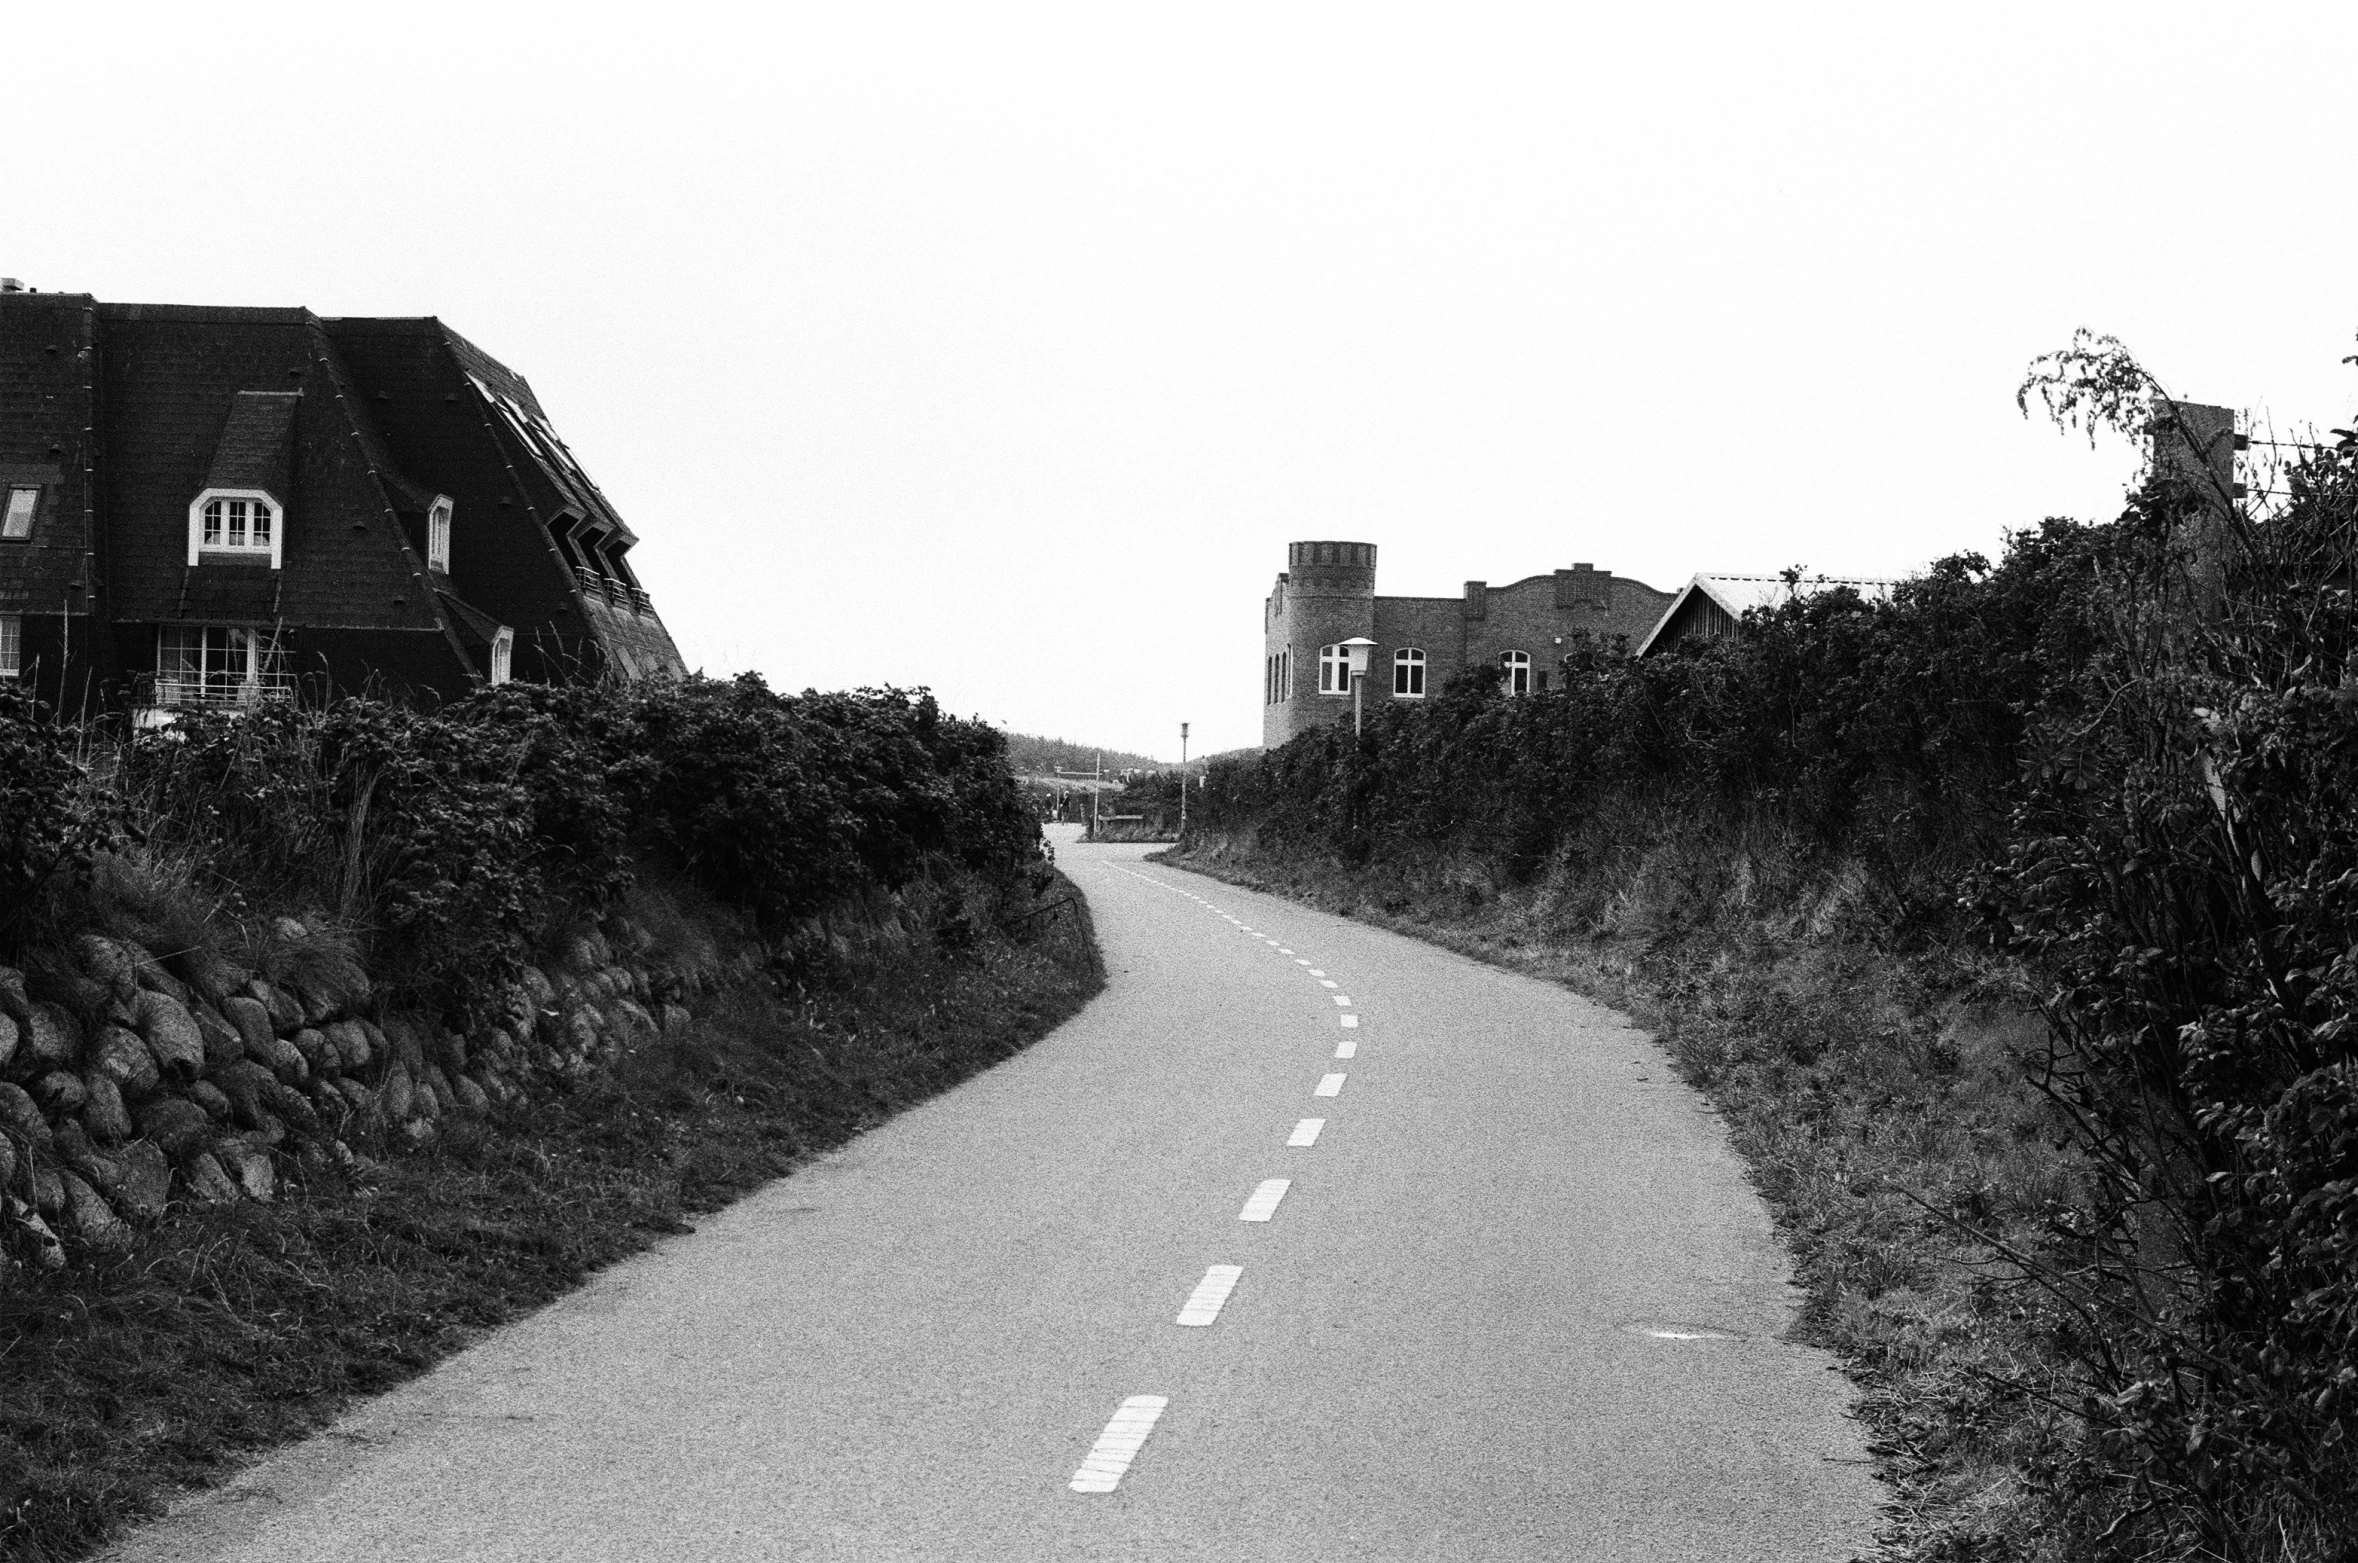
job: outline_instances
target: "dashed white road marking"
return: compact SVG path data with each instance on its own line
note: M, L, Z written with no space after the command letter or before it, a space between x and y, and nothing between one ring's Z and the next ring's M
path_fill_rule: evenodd
M1309 960L1301 958L1296 958L1296 964L1306 967L1310 966Z
M1349 1007L1353 1003L1349 997L1339 993L1332 995L1334 1003L1339 1006Z
M1323 1118L1305 1118L1298 1121L1286 1143L1289 1148L1305 1148L1314 1146L1327 1120Z
M1123 1400L1070 1481L1070 1489L1080 1493L1111 1493L1117 1488L1168 1402L1167 1396L1133 1395Z
M1321 986L1330 989L1334 989L1339 987L1339 983L1332 979L1320 979Z
M1356 1050L1356 1039L1343 1039L1337 1046L1333 1056L1337 1059L1346 1060L1354 1058Z
M1280 946L1279 949L1279 953L1291 956L1294 953L1288 948Z
M1340 1017L1342 1026L1348 1028L1357 1028L1359 1024L1359 1018L1356 1014L1346 1013Z
M1268 1179L1259 1184L1240 1212L1239 1220L1249 1222L1266 1222L1270 1220L1290 1187L1290 1179Z
M1241 1275L1241 1267L1234 1265L1214 1265L1209 1267L1177 1317L1176 1323L1182 1326L1201 1327L1214 1323Z
M1314 1096L1330 1098L1338 1096L1346 1078L1345 1073L1328 1073L1323 1076L1314 1092Z
M1308 973L1316 978L1323 978L1327 975L1323 970L1312 967Z

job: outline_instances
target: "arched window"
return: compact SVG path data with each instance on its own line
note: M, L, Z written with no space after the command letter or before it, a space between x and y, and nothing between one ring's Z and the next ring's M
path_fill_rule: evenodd
M187 567L195 568L203 563L205 556L234 555L267 560L273 570L280 566L285 526L284 512L273 496L261 490L216 488L203 491L188 503Z
M1508 651L1501 654L1500 661L1505 671L1504 687L1508 694L1517 696L1530 694L1532 686L1532 663L1528 653L1521 651Z
M1350 659L1348 650L1340 644L1321 647L1319 655L1319 693L1324 694L1349 694Z
M1393 694L1398 697L1421 698L1425 693L1427 655L1422 649L1410 647L1397 650L1394 657Z
M454 506L449 497L437 496L429 509L427 525L427 551L429 568L449 572L451 534Z

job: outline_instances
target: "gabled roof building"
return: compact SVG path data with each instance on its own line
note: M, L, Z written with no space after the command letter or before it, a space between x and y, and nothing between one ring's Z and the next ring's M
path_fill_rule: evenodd
M303 310L105 304L85 295L26 293L0 282L0 678L23 680L70 713L127 707L154 721L179 710L366 689L447 699L512 677L548 681L678 674L682 659L628 561L634 534L559 438L525 380L435 319L332 319Z
M1748 610L1770 608L1839 588L1848 588L1869 601L1885 597L1898 582L1885 578L1847 578L1823 576L1699 573L1690 578L1635 647L1636 656L1659 654L1684 641L1718 639L1732 634Z

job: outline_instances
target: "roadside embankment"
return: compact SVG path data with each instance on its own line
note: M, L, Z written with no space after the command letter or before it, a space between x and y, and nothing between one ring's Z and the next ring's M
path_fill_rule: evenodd
M2072 1394L2067 1367L2042 1345L2056 1310L2008 1261L2007 1244L2039 1245L2035 1213L2069 1199L2085 1168L2060 1140L2052 1106L2028 1083L2021 1054L2040 1045L2044 1026L2015 977L1959 951L1891 955L1861 935L1872 910L1855 870L1804 861L1785 845L1658 818L1649 832L1633 817L1620 822L1615 872L1581 874L1565 869L1513 886L1470 857L1358 868L1256 850L1250 837L1201 835L1164 860L1434 942L1484 961L1557 982L1627 1012L1653 1033L1681 1074L1714 1104L1788 1238L1804 1290L1803 1337L1841 1354L1862 1390L1861 1407L1893 1491L1887 1540L1897 1556L1938 1557L1947 1549L2015 1543L2024 1470L2056 1456L2067 1423L2044 1398Z

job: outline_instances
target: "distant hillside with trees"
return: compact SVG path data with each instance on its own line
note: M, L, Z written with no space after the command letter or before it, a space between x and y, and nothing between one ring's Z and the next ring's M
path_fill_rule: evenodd
M1135 753L1070 742L1066 740L1007 732L1005 736L1009 766L1017 775L1053 775L1058 769L1089 770L1101 761L1108 775L1127 769L1156 769L1175 762Z

